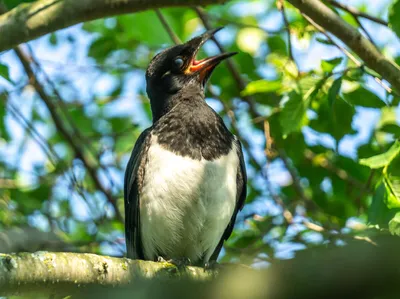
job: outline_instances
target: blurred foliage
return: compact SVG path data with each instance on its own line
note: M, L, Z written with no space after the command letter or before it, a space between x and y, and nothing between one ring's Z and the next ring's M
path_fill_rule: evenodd
M293 251L325 244L341 245L354 238L369 238L382 232L400 235L400 145L399 96L390 93L377 83L372 71L350 59L288 4L285 11L289 21L294 61L289 50L288 35L280 12L273 1L231 1L222 6L211 6L206 11L212 26L227 26L218 36L227 51L239 51L233 60L247 86L242 91L225 64L218 67L213 74L207 95L209 101L244 144L249 177L247 205L238 218L236 229L226 243L222 260L252 264L290 257ZM56 107L59 118L77 142L102 184L112 195L122 212L123 206L123 173L132 148L141 131L151 123L151 110L145 93L144 72L151 58L161 49L172 44L169 37L153 10L140 13L93 21L64 31L51 34L31 44L32 50L26 51L38 61L33 64L36 75ZM28 225L43 231L51 231L77 251L124 255L123 224L116 216L114 208L93 181L92 176L55 125L48 110L30 85L12 53L6 53L0 60L0 112L0 231ZM174 8L162 10L169 24L181 40L186 40L204 30L202 22L192 8ZM398 61L397 52L392 49L400 44L387 27L366 21L381 51ZM394 32L399 35L400 1L391 1L379 11L370 11L358 1L348 1L350 5L389 21ZM201 52L200 56L216 54L217 49L210 41ZM336 11L355 27L359 26L347 12ZM47 48L46 52L36 52L39 46ZM50 53L58 53L64 60Z

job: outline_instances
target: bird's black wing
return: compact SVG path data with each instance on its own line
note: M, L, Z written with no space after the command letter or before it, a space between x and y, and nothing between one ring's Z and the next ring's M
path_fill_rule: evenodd
M230 222L225 230L219 243L211 257L209 261L216 261L225 240L229 238L232 232L238 212L243 208L245 202L247 191L247 176L244 159L242 148L240 141L235 137L234 143L236 143L237 153L239 157L239 164L237 174L237 181L236 206Z
M143 175L140 170L140 166L143 161L143 157L147 152L149 145L150 127L141 134L137 140L133 150L125 172L124 185L125 222L125 230L127 254L127 258L140 259L144 259L143 251L140 234L139 203L139 198L138 189L139 181Z

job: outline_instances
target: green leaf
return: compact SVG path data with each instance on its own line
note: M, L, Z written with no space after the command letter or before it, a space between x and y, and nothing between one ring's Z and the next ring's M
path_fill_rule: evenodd
M283 135L287 135L293 132L299 131L302 127L306 118L306 107L305 103L299 93L294 92L289 93L289 100L285 104L281 112L280 118L280 122L282 129Z
M363 165L365 165L373 169L381 168L384 167L388 166L393 159L397 156L400 151L400 141L396 140L394 144L392 145L388 151L382 154L368 158L364 159L360 159L359 163Z
M388 21L389 19L389 25L399 38L400 36L400 1L398 0L396 2L395 0L393 4L389 9L389 16Z
M342 77L339 77L333 82L328 92L328 102L330 107L332 107L336 98L340 91L342 83Z
M343 58L341 57L337 57L329 60L322 60L321 62L321 66L322 70L326 73L331 73L334 69L336 67L342 62Z
M384 125L383 125L379 130L386 133L393 134L395 138L399 138L400 136L400 126L398 124L394 123L388 123Z
M49 39L50 44L54 46L57 45L58 40L57 38L57 34L53 32L53 33L50 34Z
M12 82L9 76L9 70L8 66L0 63L0 77L2 77L7 80L7 81Z
M364 75L364 69L360 67L356 68L354 68L349 70L345 73L344 78L345 80L350 81L358 82L362 80L362 76Z
M269 37L267 41L268 46L271 52L279 54L286 56L288 55L287 48L285 41L279 35L275 35L270 37Z
M10 136L6 126L6 97L4 94L0 94L0 138L2 138L6 141L8 141L10 140Z
M17 6L22 3L28 3L36 1L37 0L4 0L5 5L7 8L9 10L16 7Z
M282 86L282 84L281 80L272 81L262 80L256 80L258 81L253 81L249 83L241 93L242 96L246 96L251 95L258 93L264 93L275 92L279 90Z
M389 175L385 175L384 177L384 181L383 181L386 188L387 196L386 204L389 209L398 208L400 208L400 177L397 177Z
M388 203L387 201L388 208L400 208L400 155L394 159L386 169L384 169L384 182L388 196Z
M395 235L400 236L400 212L397 212L394 217L389 221L389 230L392 235Z
M384 102L376 95L370 91L362 87L359 88L351 92L344 95L346 100L350 103L354 105L359 106L374 108L381 108L386 106L385 102Z
M317 37L316 40L321 43L327 45L334 45L331 41L323 38Z
M380 183L376 189L373 196L372 202L368 210L368 221L372 224L377 224L382 227L387 227L389 222L400 209L389 209L387 206L387 197L388 195L384 183Z

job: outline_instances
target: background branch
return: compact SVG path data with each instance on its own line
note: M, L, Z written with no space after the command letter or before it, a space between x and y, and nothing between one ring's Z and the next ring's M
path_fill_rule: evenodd
M23 66L26 73L36 91L47 107L53 120L56 127L60 132L72 148L74 152L76 157L81 160L84 165L97 188L105 195L107 199L114 208L117 218L123 223L123 218L121 213L118 207L115 199L110 192L110 191L105 188L100 181L95 168L86 157L83 152L79 144L73 137L65 126L61 119L59 118L56 107L51 98L49 98L45 91L43 87L36 77L34 72L30 64L30 60L18 46L15 50L15 52Z
M379 74L390 83L397 91L398 94L400 90L400 70L399 66L385 57L381 52L377 50L375 46L356 29L347 23L339 16L321 1L317 0L287 0L319 25L332 33L341 40L357 54L360 58L364 60L365 64Z
M48 33L74 25L82 22L128 13L163 7L196 5L219 4L223 3L227 0L150 0L146 1L138 0L87 0L83 1L77 0L43 0L18 6L9 12L0 16L0 52L6 50L11 49L19 44L35 39Z
M362 12L355 8L339 2L335 0L324 0L329 3L333 6L348 12L356 18L359 17L364 18L379 24L386 26L388 26L388 23L385 21L381 19Z

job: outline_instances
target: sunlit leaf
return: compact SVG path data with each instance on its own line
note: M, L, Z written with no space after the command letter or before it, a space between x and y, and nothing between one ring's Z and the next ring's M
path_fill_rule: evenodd
M289 99L285 104L283 108L281 113L280 122L282 129L283 135L286 135L296 131L299 131L304 124L304 120L306 119L306 106L305 102L302 98L298 93L293 92L289 94Z
M400 126L398 124L394 123L388 123L384 125L383 125L379 130L386 133L393 134L395 138L400 138Z
M364 159L360 159L360 164L365 165L369 167L374 169L379 168L381 168L389 165L392 160L399 154L400 150L400 141L397 140L390 148L388 151L382 154L368 158Z
M8 66L0 63L0 77L1 77L11 82L11 80L9 74L9 70Z
M400 36L400 2L399 0L395 0L392 5L389 9L389 25L397 35L399 38Z
M389 230L391 234L395 235L400 236L400 212L399 212L390 220L389 225Z
M261 80L256 80L258 81L253 81L249 83L246 87L241 93L243 96L256 94L257 93L262 93L275 92L279 90L281 88L282 84L280 80L273 81Z
M342 77L339 77L333 82L328 92L328 102L331 108L336 98L340 91L342 83Z
M332 59L326 60L322 60L321 62L321 66L322 70L326 73L329 73L333 71L335 67L336 67L342 62L343 58L341 57L337 57Z
M362 87L359 88L349 93L344 94L346 100L350 103L354 105L359 106L374 108L381 108L387 105L382 101L377 95L370 91Z

